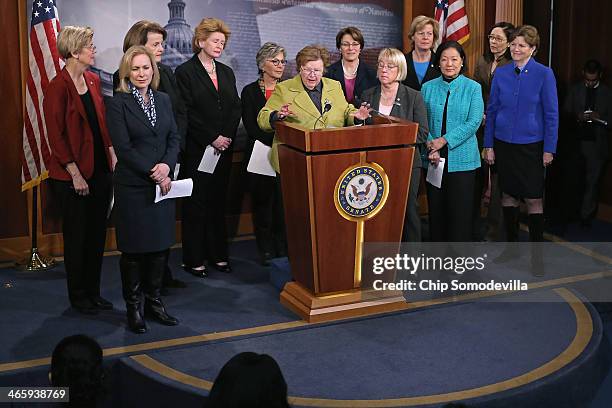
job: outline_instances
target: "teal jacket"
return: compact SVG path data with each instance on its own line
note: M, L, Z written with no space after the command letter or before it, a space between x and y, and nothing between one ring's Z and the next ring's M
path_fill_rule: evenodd
M481 162L476 133L483 119L484 106L480 84L461 75L449 83L444 81L441 76L425 83L421 91L427 109L429 128L428 142L443 135L447 142L448 152L447 168L449 172L467 171L479 168ZM447 109L446 135L441 134L443 113L447 94L450 90Z

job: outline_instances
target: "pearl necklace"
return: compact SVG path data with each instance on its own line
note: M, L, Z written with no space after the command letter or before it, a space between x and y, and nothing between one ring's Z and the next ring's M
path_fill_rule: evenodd
M345 61L341 60L341 63L343 70L345 78L348 77L352 77L356 76L358 68L359 65L357 63L357 66L353 72L347 72L346 68L345 67L344 62Z
M202 64L204 67L206 71L209 75L214 75L216 71L216 66L215 61L216 60L212 59L212 69L210 70L208 70L204 64L204 63Z

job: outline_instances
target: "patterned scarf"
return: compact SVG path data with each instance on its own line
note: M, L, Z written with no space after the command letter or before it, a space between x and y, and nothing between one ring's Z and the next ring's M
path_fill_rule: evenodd
M131 83L129 83L128 86L137 102L143 110L151 124L153 128L156 123L156 114L155 103L153 93L151 88L149 87L147 92L149 99L149 103L146 105L143 97L135 86Z

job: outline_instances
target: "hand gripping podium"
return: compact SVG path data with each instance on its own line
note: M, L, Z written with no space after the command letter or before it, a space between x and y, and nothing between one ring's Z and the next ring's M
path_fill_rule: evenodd
M367 285L362 285L362 251L364 242L400 242L411 174L418 124L393 117L385 118L374 117L374 125L312 130L288 123L277 122L276 135L280 142L279 156L290 265L294 281L286 284L281 294L281 303L295 312L306 321L316 322L402 309L406 303L400 292L385 297L368 295ZM369 272L366 279L372 279Z

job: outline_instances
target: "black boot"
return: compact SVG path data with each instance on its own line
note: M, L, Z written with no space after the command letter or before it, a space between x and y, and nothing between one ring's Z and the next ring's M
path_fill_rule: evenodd
M140 261L134 256L122 254L120 258L120 269L122 281L122 290L124 299L126 303L128 325L129 329L135 333L144 333L148 330L142 316L141 308L142 304L142 290L139 273L140 271Z
M508 243L502 253L494 259L494 263L504 263L516 258L519 256L518 246L516 243L518 240L519 214L520 212L519 207L509 207L503 206L503 212L504 224L506 232L506 239Z
M185 288L187 287L186 283L180 280L173 277L172 271L170 267L168 262L169 254L169 250L164 251L165 262L165 266L163 278L162 283L162 288L161 295L168 295L168 288Z
M176 325L180 322L175 318L169 315L166 311L160 296L160 291L164 272L166 264L166 258L163 251L151 254L147 254L147 264L145 288L145 315L152 318L162 324L170 326Z
M530 214L528 215L530 241L532 242L531 251L531 271L534 276L541 277L545 275L543 257L543 243L544 223L544 218L543 214Z

